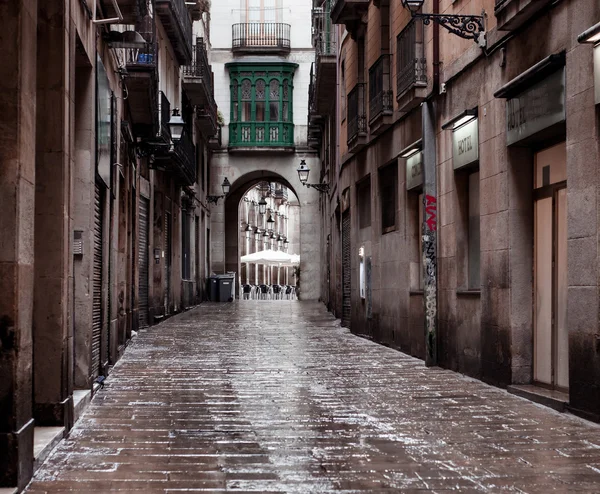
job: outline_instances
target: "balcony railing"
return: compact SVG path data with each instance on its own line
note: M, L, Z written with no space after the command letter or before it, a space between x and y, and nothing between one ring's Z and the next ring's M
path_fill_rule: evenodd
M281 23L263 23L255 22L253 23L246 23L234 24L232 27L232 47L234 51L290 51L290 25Z
M213 95L214 94L212 86L212 71L208 61L208 57L203 37L197 37L195 46L193 52L192 64L190 65L184 66L183 71L184 76L196 77L200 77L207 89L209 94Z
M355 87L349 92L347 100L347 140L349 144L361 135L366 135L367 129L365 95L365 83L357 83Z
M170 130L169 123L171 116L170 102L166 96L162 91L159 91L158 106L158 121L157 138L166 143L170 143L171 139L171 134Z
M170 38L179 61L183 65L190 62L193 36L192 21L184 0L156 0L156 8L167 34Z
M294 127L293 123L285 122L237 122L229 124L229 145L233 147L289 147L294 146Z
M127 48L123 49L125 64L128 70L149 70L157 66L156 43L145 43L144 48Z
M174 153L177 161L180 167L179 171L188 184L193 184L196 180L196 169L195 150L193 142L188 130L184 128L180 139L174 146Z
M419 21L413 21L397 36L397 98L399 98L409 89L414 86L427 86L427 66L425 56L423 39L423 24Z
M390 54L384 54L377 60L369 70L369 120L372 122L381 115L390 115L393 110L393 106L392 101L393 95L390 82Z
M336 34L330 18L330 12L328 11L318 10L320 11L313 11L313 41L315 46L317 57L322 56L332 56L336 55Z
M316 107L316 79L315 64L314 61L311 65L309 85L309 104L308 106L309 110L309 114L317 114Z

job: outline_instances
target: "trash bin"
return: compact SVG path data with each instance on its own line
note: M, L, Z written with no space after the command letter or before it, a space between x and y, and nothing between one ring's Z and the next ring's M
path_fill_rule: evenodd
M222 275L218 275L218 300L221 302L227 302L231 299L233 299L233 288L235 277L233 274L226 274Z
M208 280L208 285L207 289L208 295L210 301L215 302L219 301L219 280L217 276L211 276Z

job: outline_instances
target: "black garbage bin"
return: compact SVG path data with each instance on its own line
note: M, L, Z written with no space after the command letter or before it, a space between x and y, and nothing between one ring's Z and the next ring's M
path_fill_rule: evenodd
M224 274L226 275L218 275L218 282L219 290L218 300L221 302L227 302L233 298L233 286L235 278L234 275Z
M208 280L208 289L207 287L208 296L210 301L215 302L219 301L219 280L217 276L211 276Z

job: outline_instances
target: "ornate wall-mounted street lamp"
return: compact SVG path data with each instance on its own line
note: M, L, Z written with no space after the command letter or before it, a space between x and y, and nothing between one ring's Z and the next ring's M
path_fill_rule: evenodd
M471 39L477 42L480 47L486 47L486 35L483 15L464 15L424 13L420 12L424 4L424 0L401 0L403 6L409 10L413 18L421 19L425 25L429 25L433 21L440 25L452 33L464 39Z
M269 217L267 220L267 229L269 232L273 232L273 226L275 222L272 217L272 215L269 215Z
M259 213L260 215L264 215L266 212L267 203L264 196L263 196L258 203L259 207Z
M260 241L261 236L261 232L259 228L257 228L254 233L255 239L256 242Z
M310 171L310 168L306 165L305 160L301 160L300 165L297 170L300 182L305 186L309 188L313 188L323 193L329 191L329 184L325 183L313 184L307 183Z
M225 177L225 178L221 185L222 186L223 194L217 196L207 195L206 198L208 202L213 204L217 204L219 199L226 197L229 193L230 191L231 185L227 177Z
M169 126L171 134L171 138L173 142L178 142L181 138L183 131L185 123L183 119L180 114L180 110L177 108L172 109L172 115L169 121Z

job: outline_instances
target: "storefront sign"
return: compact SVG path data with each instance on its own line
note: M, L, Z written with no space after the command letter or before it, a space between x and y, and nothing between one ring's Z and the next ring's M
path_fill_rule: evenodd
M478 122L478 118L474 118L473 120L453 130L452 138L453 146L453 166L455 170L473 164L479 160Z
M419 151L414 154L406 159L406 189L410 190L416 189L423 186L423 171L422 169L423 155L422 151Z
M513 98L507 100L506 106L507 120L507 145L512 145L541 131L553 125L564 121L566 117L565 108L565 67L554 73L542 81L532 86Z

